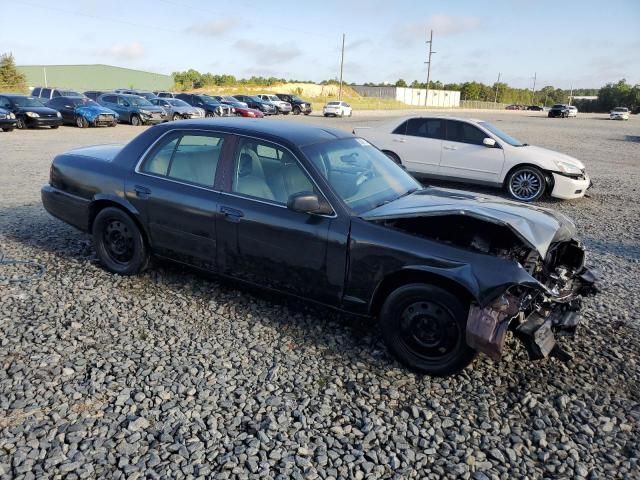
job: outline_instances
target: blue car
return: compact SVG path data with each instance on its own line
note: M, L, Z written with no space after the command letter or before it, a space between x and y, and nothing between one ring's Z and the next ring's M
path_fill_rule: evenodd
M91 126L106 126L113 127L117 125L119 117L115 111L100 105L94 101L84 96L60 96L49 101L46 105L50 108L54 109L60 112L64 124L69 124L84 128Z
M106 93L98 97L98 103L101 105L111 109L118 113L120 121L128 123L135 126L160 123L169 119L166 112L163 108L153 105L146 99L140 96L127 94L111 93Z

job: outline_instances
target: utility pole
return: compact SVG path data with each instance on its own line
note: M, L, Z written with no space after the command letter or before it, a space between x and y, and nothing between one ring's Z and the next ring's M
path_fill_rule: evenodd
M430 78L431 58L432 54L437 53L432 50L433 30L430 30L429 40L425 42L429 45L428 60L426 63L428 67L427 76L427 80L425 98L425 109L428 105L428 98Z
M497 104L497 100L498 92L499 85L498 85L500 81L501 74L499 71L498 77L496 83L496 88L495 93L494 104Z
M533 83L532 95L531 100L531 105L535 104L534 103L535 95L535 88L537 76L537 74L538 73L534 72Z
M342 98L343 73L344 55L345 38L345 34L343 32L342 40L341 61L340 71L339 92L339 100L343 99Z
M571 105L572 99L573 94L572 96L573 89L571 84L570 88L569 101L569 106Z
M46 67L43 67L44 81L45 87L48 87L47 80Z

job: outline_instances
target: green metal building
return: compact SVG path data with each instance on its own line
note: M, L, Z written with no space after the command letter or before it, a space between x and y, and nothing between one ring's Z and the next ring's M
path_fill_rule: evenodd
M44 86L64 88L82 91L93 90L111 90L117 88L132 88L144 90L170 90L173 86L173 80L172 76L102 64L91 64L87 65L35 65L17 66L18 70L26 75L28 87Z

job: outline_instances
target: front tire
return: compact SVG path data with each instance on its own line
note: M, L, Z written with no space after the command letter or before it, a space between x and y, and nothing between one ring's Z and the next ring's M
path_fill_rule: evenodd
M142 121L140 117L137 115L132 115L130 121L131 125L136 127L142 125Z
M539 199L545 193L546 185L545 176L541 170L536 167L525 165L514 169L507 177L506 182L506 189L510 196L517 200L525 202L531 202Z
M144 270L149 263L149 252L141 232L134 220L126 212L114 207L107 207L99 212L93 223L93 239L96 252L102 264L108 271L122 275L134 275Z
M172 117L173 122L174 121L177 121L181 119L182 118L179 114L175 113L174 113Z
M11 132L15 129L12 127L8 128L3 128L1 129L5 132Z
M89 126L88 122L85 118L81 116L77 116L76 119L76 126L79 128L86 128Z
M22 130L28 128L26 123L23 117L18 117L17 120L17 125L16 123L17 128Z
M403 363L413 370L435 376L446 376L459 372L472 362L476 352L466 344L466 324L469 304L450 292L430 284L413 283L405 285L393 291L386 299L380 313L380 324L383 338L391 352Z
M296 106L295 106L292 111L294 115L298 115L302 112L301 111L300 107Z

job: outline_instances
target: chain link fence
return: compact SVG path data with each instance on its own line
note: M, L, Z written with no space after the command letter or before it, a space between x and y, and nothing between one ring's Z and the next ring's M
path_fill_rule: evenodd
M485 109L500 110L504 110L508 104L502 103L497 103L484 101L468 100L462 100L460 103L460 108L471 109Z

